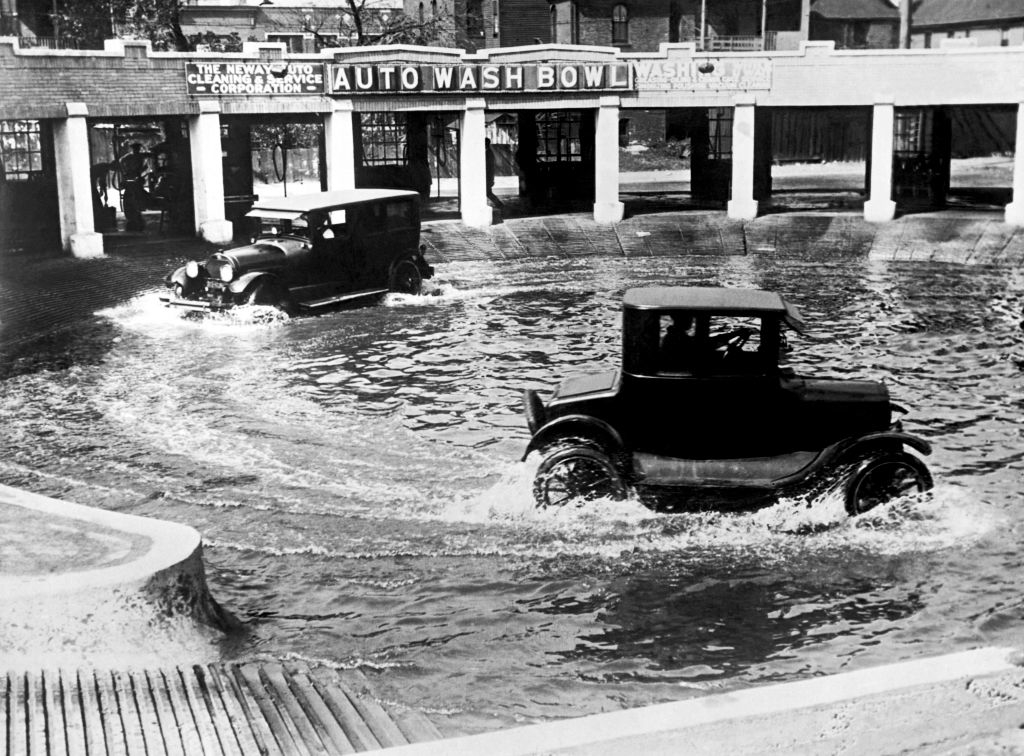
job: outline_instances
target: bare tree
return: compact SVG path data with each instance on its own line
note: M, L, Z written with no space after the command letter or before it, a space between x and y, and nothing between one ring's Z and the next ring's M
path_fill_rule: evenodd
M295 10L275 16L275 27L282 30L293 30L312 35L319 50L327 47L396 44L408 44L450 46L454 40L454 30L450 15L442 12L427 18L413 18L400 9L374 7L368 0L345 0L345 5L329 9Z
M52 6L51 15L54 27L62 39L76 42L83 48L102 48L103 40L113 37L132 38L149 40L155 50L191 50L193 46L182 32L179 12L182 4L181 0L56 0Z

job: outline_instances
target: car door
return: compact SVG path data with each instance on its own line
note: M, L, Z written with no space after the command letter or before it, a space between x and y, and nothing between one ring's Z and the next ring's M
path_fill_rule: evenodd
M323 225L318 231L315 242L319 282L333 293L340 293L351 288L353 276L352 247L349 219L349 212L347 208L334 208L327 212Z
M781 395L780 382L776 371L769 369L771 363L758 359L757 338L753 337L750 351L732 353L727 359L724 351L701 344L695 350L703 356L689 365L670 360L649 361L647 374L624 381L624 401L631 411L627 423L634 448L648 453L692 459L715 459L770 455L776 453ZM706 318L697 328L696 339L707 341L717 332L728 332L736 323L713 332Z

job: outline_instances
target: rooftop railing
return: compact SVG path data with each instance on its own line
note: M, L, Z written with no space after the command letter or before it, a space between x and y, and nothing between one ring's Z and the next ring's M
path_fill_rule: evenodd
M76 49L80 48L77 41L62 39L53 37L19 36L18 39L20 48Z

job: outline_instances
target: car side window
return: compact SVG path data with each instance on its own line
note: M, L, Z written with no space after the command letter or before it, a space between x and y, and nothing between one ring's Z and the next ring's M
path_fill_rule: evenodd
M412 210L411 203L404 201L390 202L386 204L386 215L388 228L395 228L406 227L411 225Z
M688 313L663 314L659 319L658 329L660 347L658 365L658 372L677 373L693 373L702 361L696 318Z
M370 233L374 233L382 231L386 229L387 214L385 205L381 203L363 205L360 209L360 217L359 219L361 227Z
M757 372L764 366L759 354L760 324L757 318L715 316L683 311L663 314L659 323L660 346L658 371L664 373L712 373L717 374Z

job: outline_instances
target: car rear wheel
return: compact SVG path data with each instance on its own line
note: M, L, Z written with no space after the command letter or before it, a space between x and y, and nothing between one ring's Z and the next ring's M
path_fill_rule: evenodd
M416 264L410 260L402 260L394 266L389 283L389 288L392 292L415 295L420 294L422 287L422 276Z
M586 445L574 444L558 445L546 453L536 473L533 490L537 506L541 508L558 507L571 503L582 504L602 498L621 500L627 496L627 489L610 458L601 450Z
M845 494L845 504L847 512L852 516L864 513L880 505L910 494L919 493L929 490L933 487L933 480L927 468L921 460L906 452L901 451L879 456L872 457L860 463L846 485Z

